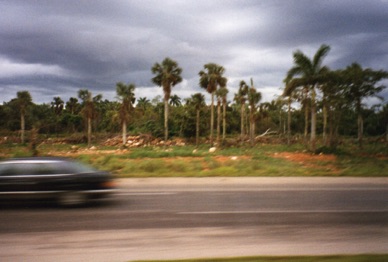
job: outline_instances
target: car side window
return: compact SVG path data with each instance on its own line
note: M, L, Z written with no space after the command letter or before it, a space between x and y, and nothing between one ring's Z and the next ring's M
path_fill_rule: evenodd
M75 174L95 172L93 168L86 165L75 162L57 161L43 161L41 162L18 162L0 163L0 176L32 176L40 175L38 176L51 175L56 175Z
M54 168L46 163L8 163L6 164L1 164L0 167L0 176L14 176L35 175L48 175L55 174L55 168Z
M43 164L37 163L38 164L33 164L31 167L31 174L36 175L49 175L53 174L53 171L51 167L47 164Z
M10 164L1 164L0 167L0 176L13 176L18 174L17 170L14 165Z
M48 162L44 163L31 163L29 167L28 165L29 174L34 175L44 176L45 175L52 175L65 174L68 172L67 171L60 168L60 162Z

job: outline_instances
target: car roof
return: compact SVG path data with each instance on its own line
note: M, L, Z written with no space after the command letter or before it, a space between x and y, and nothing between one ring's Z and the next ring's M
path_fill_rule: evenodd
M59 162L72 162L72 160L62 157L24 157L20 158L12 158L4 160L3 159L0 163L40 163Z

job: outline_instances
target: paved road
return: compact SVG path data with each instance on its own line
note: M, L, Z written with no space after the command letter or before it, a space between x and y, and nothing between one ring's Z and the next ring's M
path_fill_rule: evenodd
M340 254L388 253L388 178L367 179L361 178L194 178L188 179L164 178L162 179L127 179L119 181L120 191L111 202L100 205L93 205L85 208L65 209L53 206L33 205L2 206L0 214L0 261L26 260L31 261L72 261L76 260L111 261L125 261L139 259L163 259L201 257L215 257L261 255Z

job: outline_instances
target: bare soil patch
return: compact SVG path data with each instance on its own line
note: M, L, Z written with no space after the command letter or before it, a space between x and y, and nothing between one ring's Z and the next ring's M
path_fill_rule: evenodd
M306 153L296 152L282 152L280 153L276 153L271 155L272 157L285 159L289 161L294 162L307 167L314 168L322 168L323 165L330 170L335 173L339 172L338 168L334 165L337 160L337 156L329 154L328 155L324 154L320 154L318 155Z

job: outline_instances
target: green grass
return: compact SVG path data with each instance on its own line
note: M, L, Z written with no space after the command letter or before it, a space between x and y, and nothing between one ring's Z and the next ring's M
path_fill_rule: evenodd
M72 150L71 145L61 144L49 144L45 143L38 146L40 155L69 156L85 163L90 164L100 169L110 171L119 177L217 177L222 176L239 177L244 176L251 177L270 176L350 176L369 177L388 176L388 152L386 144L379 144L366 145L362 151L352 144L344 145L329 153L336 156L334 161L323 160L310 162L291 161L286 158L273 157L277 154L284 152L310 154L304 150L304 146L299 144L290 146L282 145L268 145L260 144L254 147L235 147L220 149L213 153L208 153L209 145L203 145L196 150L194 146L170 147L155 147L133 148L123 151L115 151L119 148L111 147L98 147L98 151L87 150L86 145L79 145L78 155L71 154ZM0 158L31 156L31 151L27 145L7 144L0 144Z
M291 256L287 257L281 256L269 256L247 257L237 258L201 259L177 260L151 260L146 262L197 262L279 262L283 261L290 262L384 262L388 261L388 255L380 255L346 255L324 256Z

